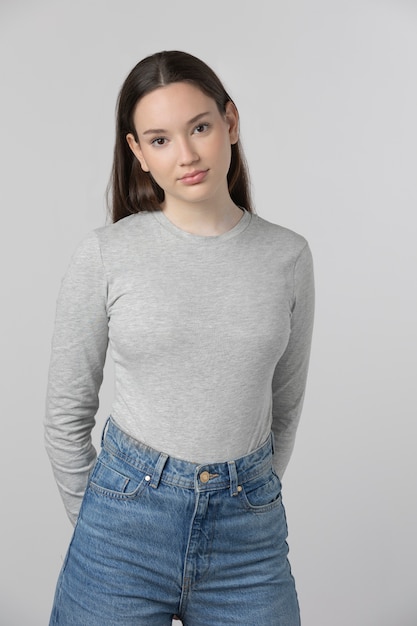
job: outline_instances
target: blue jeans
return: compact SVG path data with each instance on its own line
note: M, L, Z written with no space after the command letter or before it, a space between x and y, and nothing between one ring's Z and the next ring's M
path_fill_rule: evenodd
M50 626L170 626L173 614L178 615L185 626L300 626L297 596L287 557L287 525L281 498L281 483L272 469L272 438L253 453L231 462L200 465L169 457L138 442L124 433L110 420L106 428L101 452L89 481L73 536L57 585Z

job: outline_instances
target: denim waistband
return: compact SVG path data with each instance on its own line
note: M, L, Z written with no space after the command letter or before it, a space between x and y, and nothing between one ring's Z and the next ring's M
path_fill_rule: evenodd
M114 455L131 466L147 474L146 478L151 487L157 488L160 482L174 486L201 491L209 491L229 488L231 495L235 495L240 491L239 487L244 484L261 476L272 467L273 441L271 433L266 442L254 451L240 458L219 463L199 464L179 459L158 451L138 441L121 430L115 423L112 418L109 418L103 431L102 446L109 454Z

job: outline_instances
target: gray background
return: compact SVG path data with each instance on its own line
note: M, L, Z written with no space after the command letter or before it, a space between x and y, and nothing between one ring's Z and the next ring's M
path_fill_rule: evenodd
M46 625L56 579L71 533L42 444L42 418L54 309L60 280L75 246L88 231L105 223L104 193L112 159L114 110L117 93L126 74L141 57L161 49L182 49L202 57L219 73L240 109L243 142L251 169L257 212L263 217L303 233L310 242L315 258L317 285L317 313L309 387L295 451L284 481L293 569L297 580L304 626L415 626L417 622L416 575L416 417L415 394L417 339L416 323L417 5L411 0L319 0L229 1L37 0L1 0L0 5L1 294L2 424L0 457L2 468L0 622L4 626ZM111 366L107 368L96 438L111 405Z

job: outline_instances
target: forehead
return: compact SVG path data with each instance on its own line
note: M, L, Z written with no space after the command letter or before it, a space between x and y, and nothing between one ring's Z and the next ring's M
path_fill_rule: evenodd
M167 128L173 125L183 124L190 120L198 114L207 112L212 113L218 113L216 102L195 85L183 82L174 83L158 88L144 96L137 104L134 113L134 121L136 129L141 133L148 128Z

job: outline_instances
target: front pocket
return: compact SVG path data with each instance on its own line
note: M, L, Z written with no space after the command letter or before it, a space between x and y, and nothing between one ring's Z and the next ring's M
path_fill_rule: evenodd
M146 485L145 476L129 476L115 469L98 459L90 480L89 487L94 491L110 497L121 499L131 499L137 497Z
M281 505L281 483L277 475L271 469L271 472L243 486L240 495L246 509L257 513L266 512Z

